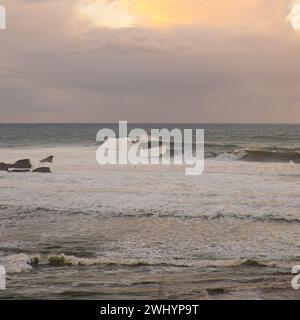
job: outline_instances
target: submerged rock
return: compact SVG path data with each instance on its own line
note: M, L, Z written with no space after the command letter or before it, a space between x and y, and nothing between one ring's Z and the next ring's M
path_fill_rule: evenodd
M60 256L53 256L49 257L48 261L51 266L64 266L71 265L71 263L67 261L65 257L62 255L58 255Z
M32 165L29 159L21 159L23 160L19 160L14 163L13 168L16 169L31 169L32 167Z
M40 160L40 163L53 163L54 156L50 156L44 159Z
M38 256L34 256L36 257L32 257L30 261L30 265L33 267L37 267L38 266L40 261L40 257Z
M206 289L206 290L209 295L218 295L223 294L225 293L225 289L223 288L210 288Z
M51 169L48 167L41 167L36 169L35 169L31 172L36 173L51 173Z
M245 261L240 264L240 266L249 267L266 267L267 265L262 262L250 259L249 259Z

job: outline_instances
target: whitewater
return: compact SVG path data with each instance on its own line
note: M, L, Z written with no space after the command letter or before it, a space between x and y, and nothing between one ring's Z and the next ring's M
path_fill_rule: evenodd
M0 161L11 162L29 157L36 166L41 159L53 154L52 174L10 173L0 171L0 264L7 268L7 290L0 293L1 298L98 298L189 298L200 299L223 298L233 299L238 298L299 298L299 293L291 288L292 267L300 263L299 247L300 239L300 165L294 161L270 161L250 160L232 156L236 151L236 145L247 151L250 145L256 150L272 148L272 152L282 152L282 148L297 149L297 141L288 144L265 141L246 141L246 137L234 137L236 129L226 129L233 138L227 138L225 147L220 151L221 141L212 140L206 149L205 172L199 177L186 176L182 166L144 165L113 165L99 166L96 161L97 144L87 138L82 141L66 139L69 132L76 131L76 126L66 128L58 126L49 130L47 143L40 140L28 139L36 129L27 129L27 138L21 135L17 140L12 127L10 131L11 140L1 138ZM93 125L88 128L83 126L84 132L93 133L98 126ZM210 152L219 153L214 158Z

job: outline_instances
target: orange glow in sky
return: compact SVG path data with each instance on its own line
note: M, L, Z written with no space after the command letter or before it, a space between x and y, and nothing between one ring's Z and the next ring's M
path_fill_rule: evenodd
M283 22L284 18L284 12L279 6L270 7L266 2L259 0L212 0L208 1L198 0L97 0L78 0L77 12L79 13L79 17L84 18L91 26L98 27L116 28L133 27L161 28L177 26L192 25L229 26L242 27L244 26L255 27L255 25L263 25L276 20Z

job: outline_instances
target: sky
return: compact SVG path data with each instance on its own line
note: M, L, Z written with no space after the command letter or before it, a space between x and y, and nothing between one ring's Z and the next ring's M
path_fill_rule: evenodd
M225 123L300 123L300 1L285 0L59 0L0 0L0 4L6 8L7 18L7 30L0 30L0 122L6 123L21 122L115 122L121 120L132 122Z

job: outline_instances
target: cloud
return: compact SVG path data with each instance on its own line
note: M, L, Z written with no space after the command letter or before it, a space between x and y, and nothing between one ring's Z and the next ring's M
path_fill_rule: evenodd
M296 30L300 30L300 0L295 0L297 1L294 1L291 7L291 10L287 18L291 23L292 27Z
M123 120L148 122L269 122L300 121L299 103L300 67L298 63L300 52L300 41L284 19L287 14L287 2L282 0L238 1L227 0L228 8L224 5L225 1L174 1L178 7L171 8L174 16L182 4L186 4L186 15L190 14L191 2L200 11L194 14L198 23L179 25L166 28L156 27L145 17L145 25L131 28L83 28L89 22L77 18L75 0L40 1L10 0L5 4L9 12L9 29L1 34L0 71L1 121L52 122L101 122ZM170 2L166 1L163 8L167 9Z

